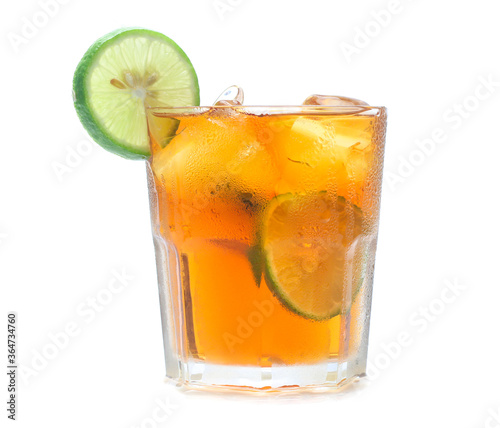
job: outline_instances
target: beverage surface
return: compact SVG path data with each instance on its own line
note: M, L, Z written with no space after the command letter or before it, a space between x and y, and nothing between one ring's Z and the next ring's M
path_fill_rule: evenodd
M333 358L341 352L355 352L360 343L365 300L363 284L371 274L378 223L379 194L373 190L380 187L383 150L383 116L371 114L368 107L357 107L357 114L329 114L311 111L294 114L255 114L242 108L205 109L195 114L154 112L148 116L152 155L148 162L154 178L157 215L153 220L156 236L170 249L169 264L178 266L180 287L173 292L183 323L188 356L214 363L264 366L274 364L316 363ZM348 333L342 338L340 332L347 329Z

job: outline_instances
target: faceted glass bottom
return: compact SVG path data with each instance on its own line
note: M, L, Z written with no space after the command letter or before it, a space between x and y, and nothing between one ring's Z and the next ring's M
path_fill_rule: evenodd
M285 366L260 367L254 366L239 366L211 364L197 360L179 364L179 377L167 376L170 380L187 389L266 393L279 392L334 392L342 389L365 376L364 369L352 362L337 363L332 361L321 364Z

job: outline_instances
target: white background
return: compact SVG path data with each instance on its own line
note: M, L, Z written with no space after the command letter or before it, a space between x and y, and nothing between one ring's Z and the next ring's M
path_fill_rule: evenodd
M500 143L498 128L500 108L500 8L497 0L419 0L381 1L203 0L196 1L64 0L48 19L37 0L5 1L0 15L1 31L0 279L1 283L0 316L5 327L7 310L18 311L19 362L31 370L21 378L17 427L119 427L274 426L399 427L500 427L500 348L499 343L500 303L498 202ZM311 93L347 95L389 107L385 176L370 339L371 382L342 395L260 398L180 392L163 381L164 368L156 278L144 163L123 160L90 143L74 112L71 96L72 74L82 54L99 37L121 26L141 26L164 32L178 43L190 57L199 76L202 103L209 104L231 83L243 86L248 104L298 104ZM134 278L110 302L91 312L85 302L105 289L115 270ZM455 297L441 300L442 291L454 283ZM69 340L60 339L68 325L77 330ZM6 402L7 376L0 383L2 403ZM442 143L416 143L440 134ZM53 168L61 163L69 168L61 177ZM78 148L86 152L75 160L67 155ZM395 344L402 334L407 336L404 346ZM29 34L27 20L39 26ZM0 342L6 351L6 330ZM59 347L54 349L53 337L59 337ZM374 17L386 19L383 28ZM7 414L1 410L2 428ZM465 108L460 120L456 109Z

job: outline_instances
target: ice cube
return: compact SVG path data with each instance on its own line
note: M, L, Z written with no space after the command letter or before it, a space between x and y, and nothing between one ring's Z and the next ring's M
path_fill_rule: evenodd
M227 106L242 105L244 100L244 94L242 89L236 85L232 85L225 90L217 99L213 105L218 106Z
M306 98L302 105L314 105L337 106L369 106L366 102L356 99L347 97L339 96L335 96L314 94Z

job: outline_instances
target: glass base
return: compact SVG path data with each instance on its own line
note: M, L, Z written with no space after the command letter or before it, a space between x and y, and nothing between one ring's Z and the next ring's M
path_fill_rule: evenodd
M251 366L235 366L211 364L200 361L193 361L186 363L181 363L180 372L184 374L184 378L167 377L172 381L176 381L177 385L190 389L205 390L252 392L270 393L275 392L333 392L342 389L365 376L364 371L354 374L348 368L348 363L327 362L321 364L265 367Z

